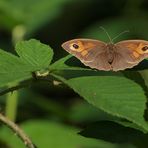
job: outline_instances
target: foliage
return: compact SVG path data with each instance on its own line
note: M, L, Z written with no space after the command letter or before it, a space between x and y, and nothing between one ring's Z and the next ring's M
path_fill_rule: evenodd
M53 147L58 148L73 148L77 147L92 148L148 148L147 140L148 136L148 125L147 121L148 113L147 99L148 95L148 62L146 59L136 67L124 71L112 72L97 71L84 66L80 63L71 55L66 56L63 50L59 47L61 43L72 38L81 37L93 38L105 41L108 41L106 34L98 28L103 26L113 38L125 30L129 30L130 32L118 37L115 41L138 38L147 40L147 28L148 24L147 1L136 1L128 0L125 2L122 1L96 0L91 1L87 0L78 1L58 0L45 0L41 1L30 0L24 1L14 0L10 1L0 0L0 26L2 34L0 54L0 81L1 95L0 102L2 110L6 107L6 113L8 107L10 112L14 112L13 107L17 107L16 119L22 128L39 148ZM3 126L0 126L0 146L11 148L24 148L23 144L10 130ZM5 103L7 99L10 104L11 109ZM13 103L9 102L18 98L18 104L14 101ZM11 50L16 42L15 50ZM17 94L9 94L15 90ZM12 52L3 50L4 48ZM25 87L25 89L20 88Z
M113 121L117 123L125 126L127 131L133 130L140 130L142 135L142 132L147 133L148 131L148 127L147 123L144 118L144 112L146 108L146 98L145 93L141 86L141 85L126 77L124 75L122 72L117 73L115 72L101 72L83 68L73 68L65 65L65 61L70 57L66 57L50 65L53 55L52 49L48 46L43 44L36 40L32 39L33 40L19 42L16 46L16 52L18 53L19 57L13 55L9 53L5 52L1 50L1 54L0 58L3 66L1 70L5 75L1 77L0 85L2 86L11 85L15 82L19 82L21 80L26 80L26 78L33 78L32 73L40 70L47 69L49 70L49 77L52 76L66 84L70 87L91 104L102 110L107 113L113 116L117 116L119 118L110 118L111 125ZM15 71L15 76L9 73L13 74ZM127 119L126 123L123 119ZM116 124L114 127L110 129L116 128ZM133 70L130 72L134 74ZM10 63L5 61L11 61ZM124 140L128 143L129 141ZM13 69L11 68L13 64ZM138 79L142 79L141 77ZM109 124L108 122L105 123Z

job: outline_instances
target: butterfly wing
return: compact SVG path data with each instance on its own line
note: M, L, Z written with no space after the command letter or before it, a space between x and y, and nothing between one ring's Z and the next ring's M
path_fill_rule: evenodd
M114 55L114 59L112 64L113 70L114 71L123 70L127 68L131 68L133 67L143 60L143 59L148 58L148 41L142 40L126 40L128 41L124 41L118 42L119 43L115 44Z
M106 51L107 53L106 45L105 43L97 40L83 39L75 39L66 42L62 44L62 46L66 51L70 53L76 57L85 65L95 69L108 71L111 70L111 66L108 62L107 56L106 55Z

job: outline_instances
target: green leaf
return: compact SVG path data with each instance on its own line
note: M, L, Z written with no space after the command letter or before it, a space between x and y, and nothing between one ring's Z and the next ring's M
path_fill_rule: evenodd
M68 80L68 84L72 86L73 89L85 98L88 102L105 111L111 114L115 115L119 117L125 118L135 123L140 126L142 126L147 132L148 130L148 124L145 122L143 117L145 108L146 108L146 98L142 89L135 83L125 78L119 77L109 77L111 76L105 77L99 77L95 76L97 77L90 77L92 78L86 77L80 78L76 78ZM82 90L81 86L85 86Z
M9 53L2 50L0 50L0 86L10 85L8 84L12 83L16 83L14 82L19 81L31 78L30 68L29 65L26 64L16 56L13 55Z
M116 117L115 116L111 116L111 115L106 113L85 101L82 101L78 100L78 102L74 103L71 109L70 117L69 117L72 122L77 123L82 123L86 124L87 123L99 121L104 120L116 120L114 119L120 120Z
M109 142L118 143L131 143L141 148L148 147L148 143L147 141L148 135L146 134L144 134L138 130L132 128L126 127L124 127L116 123L109 121L99 121L101 122L97 122L90 125L86 128L80 132L80 134L86 137L93 138L101 139Z
M145 130L145 132L148 132L148 125L143 116L144 115L144 111L146 107L146 98L143 90L137 83L122 76L117 76L118 73L114 73L114 76L112 75L113 73L106 72L99 72L98 70L98 76L93 73L88 76L85 72L83 75L75 75L76 71L73 71L73 75L67 72L66 71L67 77L63 78L62 76L55 74L52 75L56 77L67 84L69 86L76 92L85 99L91 104L92 104L98 108L103 110L103 111L115 116L122 118L124 118L136 124ZM81 73L80 70L79 73Z
M48 68L51 61L52 60L53 52L49 46L43 44L36 40L30 40L28 41L23 41L17 44L16 49L16 50L20 57L14 55L9 53L2 50L0 50L0 87L14 83L31 78L32 78L32 72L38 71L39 70L46 69Z
M32 39L28 41L23 41L16 44L16 49L15 49L18 54L22 60L30 65L30 66L35 67L37 68L35 69L47 68L49 65L51 61L53 56L53 52L51 48L48 45L42 44L38 41L34 39Z
M74 128L64 125L57 123L52 122L35 120L36 121L31 121L27 122L20 126L23 128L23 129L28 135L32 140L35 145L40 148L65 148L75 148L79 147L90 148L123 148L125 147L130 148L134 148L134 146L130 145L124 145L114 144L100 140L98 140L90 138L86 138L81 136L77 134L78 130L79 129ZM0 139L1 139L6 142L12 148L24 148L24 146L20 140L11 132L5 128L1 128L0 133Z
M144 80L147 87L148 89L148 70L143 70L145 71L140 71L140 73L142 76Z

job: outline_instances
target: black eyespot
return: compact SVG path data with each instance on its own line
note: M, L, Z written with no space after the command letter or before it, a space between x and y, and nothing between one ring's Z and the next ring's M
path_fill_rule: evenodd
M142 49L143 51L147 51L148 50L148 46L144 46Z
M76 49L78 49L80 47L76 44L71 45Z

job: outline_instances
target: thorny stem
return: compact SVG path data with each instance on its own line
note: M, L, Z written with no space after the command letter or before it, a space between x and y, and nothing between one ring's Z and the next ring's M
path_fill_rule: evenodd
M0 121L3 123L15 133L23 142L27 148L37 148L32 142L29 138L24 132L21 128L20 128L13 122L0 113Z

